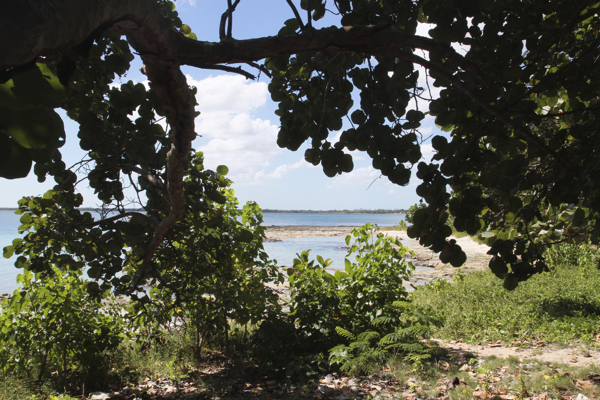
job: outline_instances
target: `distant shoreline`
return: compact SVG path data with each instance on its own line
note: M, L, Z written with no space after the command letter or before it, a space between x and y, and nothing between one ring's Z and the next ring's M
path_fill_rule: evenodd
M265 213L306 213L329 214L406 214L406 210L402 209L392 210L381 209L373 210L304 210L283 210L267 209L263 209L262 212ZM79 209L81 211L98 211L99 208L84 207ZM18 209L14 207L0 207L0 210L11 211L15 211ZM125 209L125 211L142 211L139 209Z
M383 209L371 210L283 210L263 209L262 212L265 213L316 213L339 214L406 214L406 210L402 209L394 210L387 210Z

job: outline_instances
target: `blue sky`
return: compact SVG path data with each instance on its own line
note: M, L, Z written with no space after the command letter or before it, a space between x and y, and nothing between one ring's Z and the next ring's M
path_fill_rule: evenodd
M302 159L306 145L295 152L279 148L276 143L279 121L274 112L277 107L271 100L267 88L268 80L251 81L237 75L184 67L189 84L198 87L198 110L201 114L196 121L196 131L199 135L192 145L195 149L204 152L206 166L213 169L222 164L227 165L230 171L228 177L234 181L233 187L240 202L255 201L263 208L276 209L390 209L407 208L419 200L414 191L418 183L415 178L405 187L394 186L371 167L371 159L364 153L352 151L355 166L353 172L332 178L325 177L320 166L313 166ZM285 20L294 17L285 0L242 0L233 16L233 36L237 39L276 35ZM218 25L221 15L226 9L227 0L177 0L176 5L181 19L192 28L199 40L218 41ZM32 172L28 178L12 181L0 180L0 207L15 207L18 199L26 195L39 195L53 186L52 178L40 184ZM67 143L61 150L65 164L72 165L84 156L78 145L77 137L78 125L62 114L67 134ZM121 81L143 82L145 78L139 71L141 64L137 59L128 74ZM79 188L85 198L84 206L95 207L100 203L84 183ZM432 117L427 117L421 131L425 137L440 133L435 126ZM338 24L337 16L329 14L318 24L322 26ZM429 160L433 153L430 145L426 143L423 148L424 157ZM419 110L427 109L426 104L419 104ZM426 35L427 29L423 28L421 34ZM330 139L337 134L332 132Z

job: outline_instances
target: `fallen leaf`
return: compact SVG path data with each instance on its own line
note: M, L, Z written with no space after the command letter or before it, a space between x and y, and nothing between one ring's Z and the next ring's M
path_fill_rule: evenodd
M464 364L464 366L463 364L459 370L459 371L463 371L462 372L470 370L470 366L468 364Z
M445 371L448 371L450 367L449 363L448 363L444 361L439 361L438 365L439 369L441 369Z
M473 396L476 397L477 397L483 400L488 399L490 396L491 395L487 392L483 390L477 390L473 392Z
M576 385L582 388L586 388L593 387L594 385L594 383L592 381L583 379L577 379L577 381Z
M446 391L448 391L452 390L461 383L458 377L454 377L446 386Z
M568 360L572 363L577 363L578 361L578 359L576 358L572 358L574 359Z
M512 342L512 345L518 346L522 345L522 341L518 340L516 340Z

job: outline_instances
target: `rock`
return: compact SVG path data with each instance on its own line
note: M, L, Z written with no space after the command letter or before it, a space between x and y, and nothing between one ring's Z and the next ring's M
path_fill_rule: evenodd
M166 386L164 389L164 393L167 394L173 393L177 392L177 388L173 386Z
M576 398L575 400L589 400L589 398L581 393L579 393Z
M90 393L90 400L106 400L111 398L111 396L109 393L97 392L94 392Z

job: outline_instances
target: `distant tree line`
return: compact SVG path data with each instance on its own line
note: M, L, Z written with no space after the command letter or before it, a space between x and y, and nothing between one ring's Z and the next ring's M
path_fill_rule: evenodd
M366 210L367 209L349 210L346 209L342 210L282 210L268 209L264 209L262 213L337 213L341 214L345 213L370 214L405 214L406 210L402 209L388 210L389 209Z

